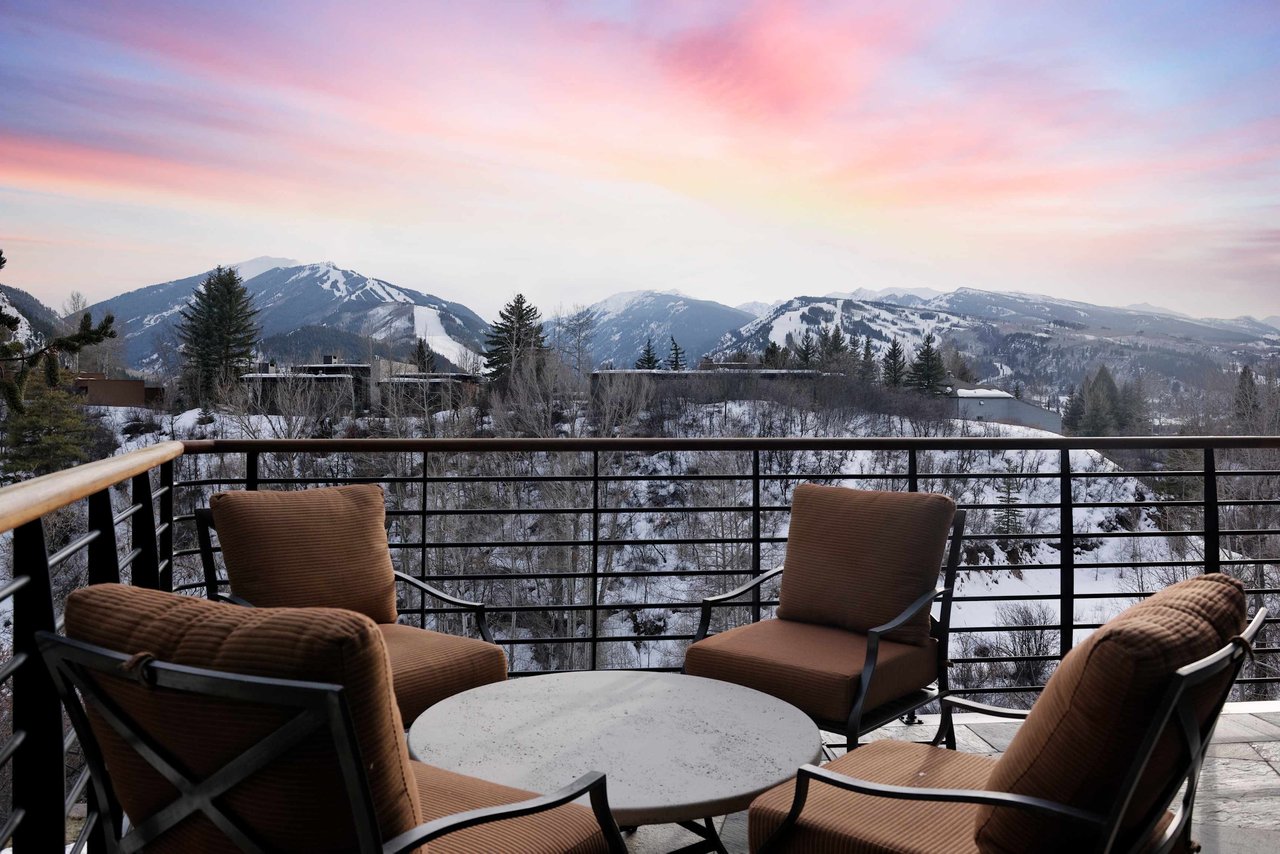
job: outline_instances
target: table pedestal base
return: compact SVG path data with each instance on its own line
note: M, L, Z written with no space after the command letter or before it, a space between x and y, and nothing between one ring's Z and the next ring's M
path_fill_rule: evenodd
M669 854L729 854L722 842L711 817L703 818L701 823L694 821L682 821L676 823L681 827L700 837L700 841L676 849ZM634 826L625 826L620 829L625 834L633 833L638 829Z

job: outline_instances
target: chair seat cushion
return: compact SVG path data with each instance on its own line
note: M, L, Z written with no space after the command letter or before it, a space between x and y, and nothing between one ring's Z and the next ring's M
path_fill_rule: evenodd
M426 709L437 702L466 690L507 679L507 658L499 646L476 639L461 637L399 624L380 624L378 628L387 649L395 695L403 722L407 727Z
M960 854L977 851L972 830L978 805L887 799L845 791L814 781L809 788L806 804L786 851L819 851L825 854ZM983 789L995 762L991 757L960 753L915 743L882 740L866 745L831 762L826 768L852 777L892 785L931 788ZM793 780L760 795L749 809L750 848L754 853L777 828L790 809L796 787Z
M847 719L855 699L866 654L866 636L842 629L781 619L770 619L715 634L688 647L684 665L687 674L732 682L773 695L822 720L841 723ZM931 639L926 646L881 640L872 683L864 711L929 685L936 677L936 641Z
M522 852L526 854L591 854L609 851L593 813L586 807L573 803L548 811L471 828L444 836L426 846L430 854L472 854L476 852ZM467 810L508 804L535 797L535 793L496 784L411 760L412 769L425 821L430 821Z

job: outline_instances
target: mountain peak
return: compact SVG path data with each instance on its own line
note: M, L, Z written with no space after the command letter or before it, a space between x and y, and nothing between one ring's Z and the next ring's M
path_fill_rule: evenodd
M230 265L237 269L242 279L246 281L262 273L275 268L289 268L299 266L301 262L290 258L266 256L261 256Z

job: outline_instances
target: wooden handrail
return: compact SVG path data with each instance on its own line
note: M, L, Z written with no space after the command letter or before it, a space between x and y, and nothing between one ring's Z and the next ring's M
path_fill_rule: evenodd
M181 456L183 452L183 443L176 441L169 441L133 451L127 454L77 466L0 489L0 532L8 531L35 520L59 508Z

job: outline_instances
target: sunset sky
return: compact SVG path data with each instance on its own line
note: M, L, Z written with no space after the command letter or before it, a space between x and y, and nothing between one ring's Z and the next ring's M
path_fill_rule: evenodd
M1108 304L1150 302L1205 316L1280 315L1280 2L732 2L228 2L0 2L0 246L10 261L0 279L58 306L74 288L96 299L263 254L324 261L465 303L488 318L518 290L549 313L627 289L672 289L732 304L871 286L976 287L1037 292Z

